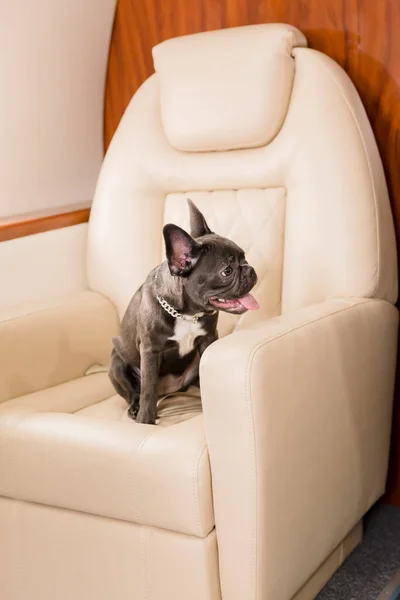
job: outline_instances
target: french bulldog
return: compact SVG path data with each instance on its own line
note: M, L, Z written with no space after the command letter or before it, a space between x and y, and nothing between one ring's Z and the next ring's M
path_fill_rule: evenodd
M157 416L157 401L160 396L179 391L186 391L190 385L199 386L199 361L206 348L218 338L217 325L219 311L240 315L248 310L257 310L259 305L250 292L257 282L256 271L246 261L245 252L232 241L213 233L208 226L204 217L192 201L188 199L191 235L175 224L164 225L163 232L167 259L151 271L145 281L132 298L123 317L119 336L112 338L113 345L109 370L109 376L115 389L129 404L128 415L138 423L155 424Z

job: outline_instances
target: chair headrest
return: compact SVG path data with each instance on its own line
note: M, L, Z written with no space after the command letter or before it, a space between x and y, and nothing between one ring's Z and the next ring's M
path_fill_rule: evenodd
M171 145L179 150L191 152L241 149L267 145L281 129L288 108L293 84L295 67L292 51L294 47L308 45L304 35L294 27L283 24L265 24L231 28L172 38L153 47L153 60L160 88L161 116L165 133Z

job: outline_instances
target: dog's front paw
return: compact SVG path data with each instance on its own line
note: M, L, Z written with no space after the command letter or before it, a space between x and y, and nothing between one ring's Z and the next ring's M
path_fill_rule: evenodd
M135 420L137 416L138 412L138 407L135 405L130 405L128 409L128 416L133 420Z
M150 424L154 425L156 421L156 415L151 412L152 411L144 410L139 410L139 411L136 417L136 423L146 424Z

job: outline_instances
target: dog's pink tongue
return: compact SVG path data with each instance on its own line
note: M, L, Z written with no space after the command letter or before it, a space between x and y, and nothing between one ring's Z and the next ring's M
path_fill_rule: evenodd
M259 304L251 294L248 294L243 297L238 299L241 304L248 310L256 310L260 308Z

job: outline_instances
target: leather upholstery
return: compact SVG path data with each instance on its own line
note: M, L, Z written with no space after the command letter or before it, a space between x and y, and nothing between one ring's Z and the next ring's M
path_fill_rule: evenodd
M397 295L397 264L393 224L383 170L374 138L363 107L353 85L343 70L329 58L311 49L295 48L296 73L290 104L283 127L271 143L259 148L226 152L180 152L171 147L164 133L160 117L157 75L150 77L132 99L110 146L99 178L88 236L88 277L90 286L110 299L122 314L134 292L149 272L162 258L161 230L164 223L166 199L171 192L187 195L191 192L285 188L285 226L282 232L283 254L281 309L283 313L335 297L375 297L395 302ZM221 214L219 222L233 218L213 200L213 210ZM257 231L260 243L268 244L262 231ZM137 222L142 225L131 235ZM180 213L188 211L185 202Z
M215 519L218 536L221 582L223 598L268 598L279 600L290 599L319 566L322 558L330 553L384 491L390 438L391 412L396 356L397 311L391 303L372 299L342 299L311 306L221 339L206 350L201 365L202 396L207 440L212 472ZM223 372L229 372L229 377L220 377ZM229 428L225 425L229 413ZM241 563L240 573L235 567Z
M287 111L293 86L295 66L291 52L294 46L307 46L305 37L295 28L277 24L269 24L212 31L206 36L199 34L180 37L164 41L153 48L154 65L159 85L162 124L167 138L172 146L183 151L201 151L224 150L262 146L271 142L281 127Z
M217 542L215 530L204 539L131 523L35 504L0 498L0 564L2 600L88 600L94 598L98 600L146 600L150 599L171 600L221 600L218 571Z
M156 70L132 99L110 146L99 177L88 230L87 279L90 291L32 311L15 311L0 322L0 355L4 372L0 410L0 530L0 576L6 600L100 599L180 600L311 600L333 571L360 540L362 515L384 491L387 471L398 323L397 300L398 286L394 231L384 174L372 131L354 86L340 67L327 57L306 47L303 35L289 25L266 25L186 37L160 45L154 52ZM171 221L187 226L186 195L199 204L212 228L243 245L261 277L254 294L263 308L235 319L224 314L219 323L220 340L207 350L201 363L202 416L197 389L160 399L158 426L137 425L127 418L125 402L112 391L106 372L111 338L134 291L163 256L162 225ZM284 63L281 86L273 85L278 62ZM27 339L35 342L34 356L27 348ZM237 54L245 58L232 68Z
M83 376L88 368L95 364L108 365L111 348L111 337L117 333L119 328L117 314L111 303L98 294L86 291L60 299L49 300L46 304L38 304L8 309L0 314L0 363L2 367L2 375L0 379L0 402L36 391Z
M328 557L318 569L307 581L301 589L295 595L291 600L308 600L317 596L327 582L348 557L355 548L359 545L362 540L362 522L360 521L349 533Z
M9 497L137 523L206 538L214 526L211 490L211 478L202 415L171 427L143 426L134 423L92 418L87 416L45 413L32 413L31 409L14 409L3 413L0 422L0 446L3 459L0 477L0 496Z

